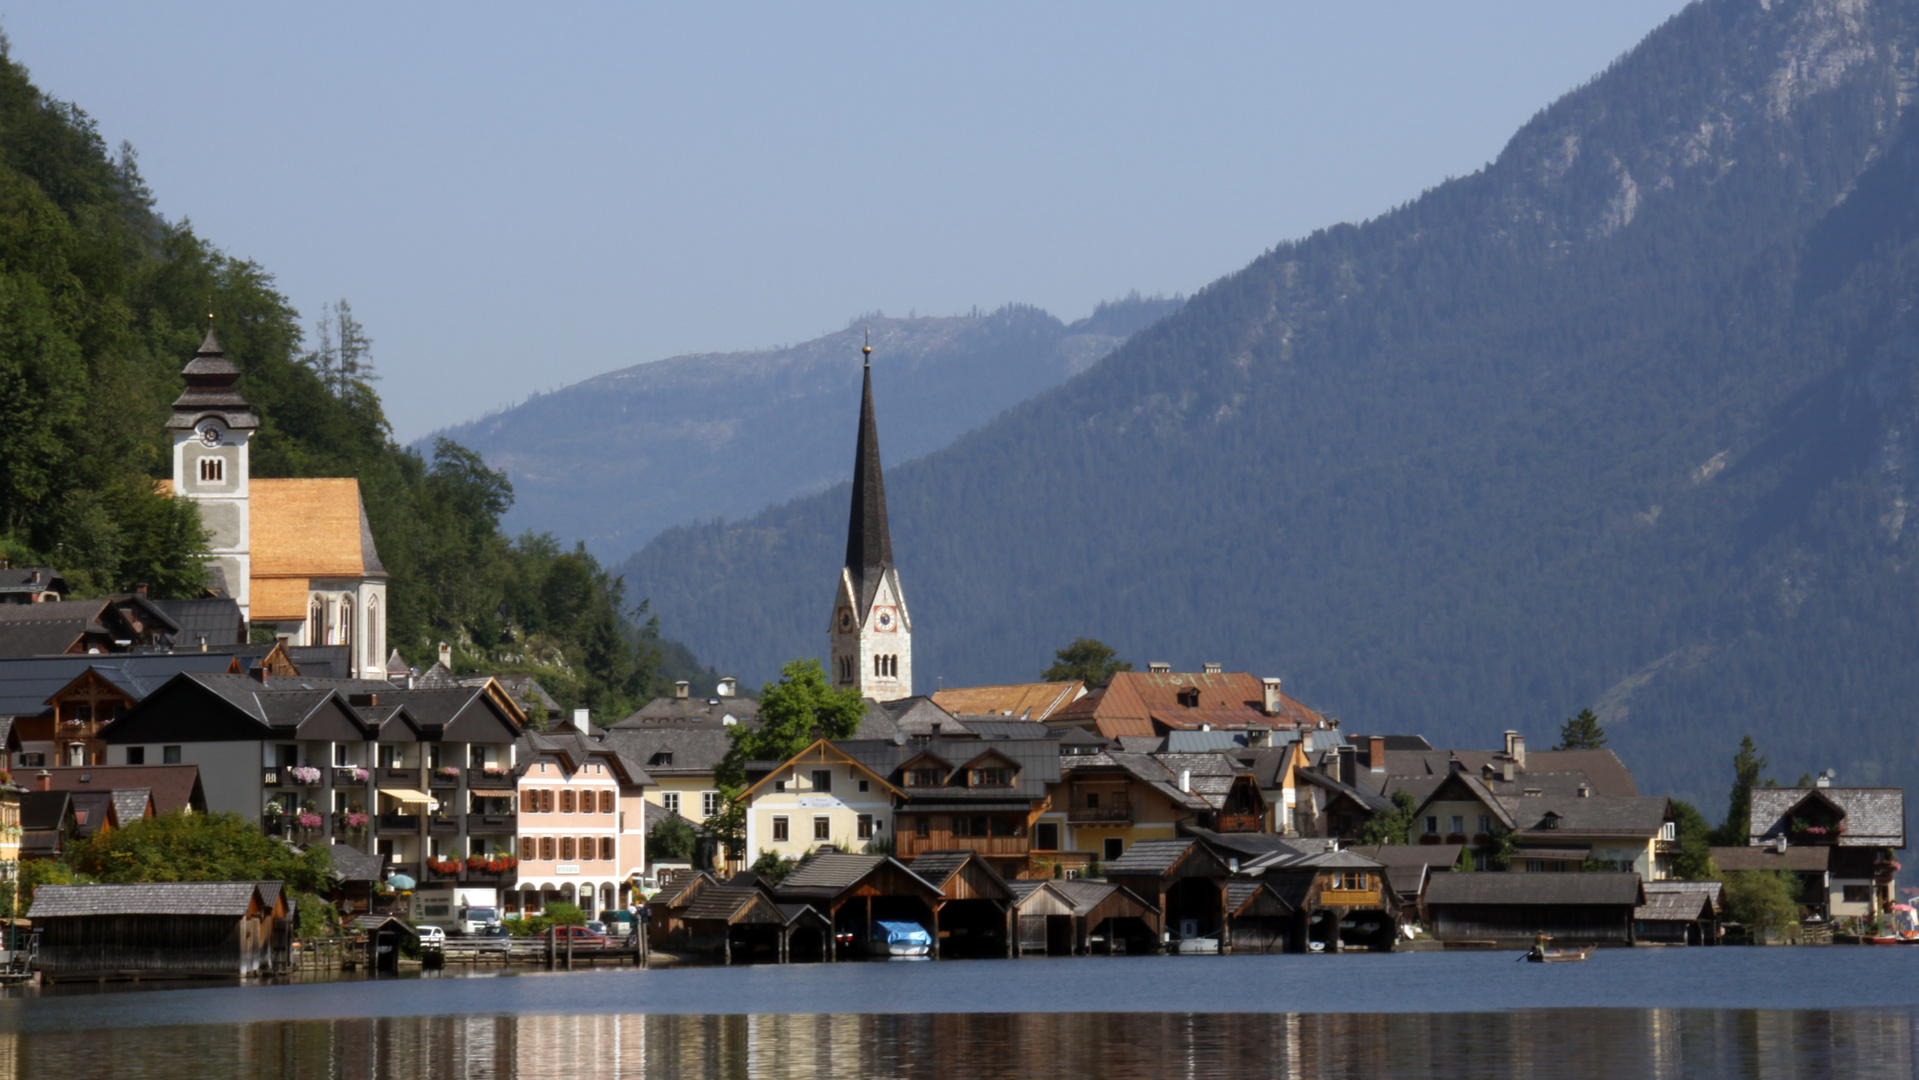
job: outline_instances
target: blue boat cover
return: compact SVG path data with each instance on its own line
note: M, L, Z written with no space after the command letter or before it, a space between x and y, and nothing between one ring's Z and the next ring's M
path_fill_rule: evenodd
M896 921L876 920L875 940L883 940L890 945L931 945L932 941L931 935L916 923Z

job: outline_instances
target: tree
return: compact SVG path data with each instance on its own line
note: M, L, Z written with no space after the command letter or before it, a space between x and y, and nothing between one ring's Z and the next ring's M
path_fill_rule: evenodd
M327 849L316 846L302 852L263 834L257 826L236 813L194 814L177 811L136 821L120 829L99 832L75 845L67 860L74 872L103 883L280 880L292 893L320 893L326 891L333 865Z
M1116 651L1099 640L1081 637L1056 652L1056 662L1042 673L1041 678L1049 682L1081 680L1089 687L1105 686L1116 673L1133 670L1132 662L1116 660Z
M1685 880L1712 880L1720 876L1711 856L1711 827L1702 814L1690 804L1674 799L1671 805L1680 850L1673 864L1673 872L1679 878Z
M749 869L759 875L771 884L776 886L788 876L796 866L796 861L784 858L772 851L763 851Z
M1360 836L1360 843L1368 845L1403 845L1409 843L1409 835L1415 823L1417 805L1412 795L1403 788L1395 791L1392 796L1393 810L1376 814L1364 823Z
M564 902L554 902L546 905L542 914L552 926L584 926L587 921L584 911L578 905Z
M1797 900L1798 882L1790 871L1750 870L1733 872L1725 879L1725 903L1729 920L1751 927L1769 927L1783 931L1797 927L1799 915Z
M1746 846L1749 842L1751 797L1752 789L1759 785L1768 765L1767 759L1759 754L1750 734L1743 737L1734 759L1735 777L1729 796L1727 816L1713 836L1713 842L1721 846Z
M698 845L698 835L693 826L678 814L670 814L657 823L649 833L647 841L647 850L649 855L656 858L675 859L690 859Z
M1576 717L1570 718L1562 725L1560 743L1555 750L1575 750L1600 749L1606 745L1607 739L1596 715L1589 709L1582 709Z
M737 798L745 789L746 764L751 761L785 761L819 739L845 739L856 733L865 715L866 703L857 688L833 689L817 659L812 658L784 663L780 682L762 686L758 729L739 724L726 729L732 744L715 768L715 781L720 790L721 812L703 822L704 834L724 845L729 854L738 854L744 841L745 807Z

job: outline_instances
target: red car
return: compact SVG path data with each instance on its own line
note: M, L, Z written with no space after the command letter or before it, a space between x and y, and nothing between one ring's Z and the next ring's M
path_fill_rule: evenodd
M549 939L554 940L556 949L564 949L570 938L574 952L613 949L615 945L609 938L580 926L557 926L535 936L535 940L543 943Z

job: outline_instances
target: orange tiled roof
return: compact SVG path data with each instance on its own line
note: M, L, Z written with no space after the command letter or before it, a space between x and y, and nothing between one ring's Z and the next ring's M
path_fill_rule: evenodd
M365 526L365 516L356 478L322 478L318 479L254 479L250 481L251 554L256 608L261 578L307 578L385 576ZM294 618L303 618L306 606L303 600Z
M1030 710L1030 719L1036 721L1044 720L1056 710L1080 698L1085 692L1084 682L1077 680L1062 682L1047 682L943 689L932 695L933 703L950 713L970 715L1008 715L1017 718L1026 716Z
M1103 737L1152 736L1167 729L1196 728L1205 723L1217 728L1241 727L1255 724L1286 728L1320 726L1322 716L1282 693L1278 716L1267 716L1263 709L1264 689L1261 679L1248 673L1121 672L1104 689L1061 708L1049 718L1054 724L1089 722ZM1198 700L1192 707L1181 703L1180 694L1198 690Z

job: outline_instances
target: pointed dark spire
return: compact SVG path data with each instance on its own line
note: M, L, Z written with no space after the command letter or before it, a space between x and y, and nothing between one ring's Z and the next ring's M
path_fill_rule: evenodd
M173 415L166 424L169 429L192 429L206 416L217 415L232 429L252 429L258 427L259 421L237 389L239 368L228 359L212 328L210 315L207 333L195 356L182 371L186 389L173 405Z
M870 603L872 592L877 586L881 571L892 568L893 562L872 390L870 361L871 349L870 340L863 347L865 363L845 566L862 585L862 603Z

